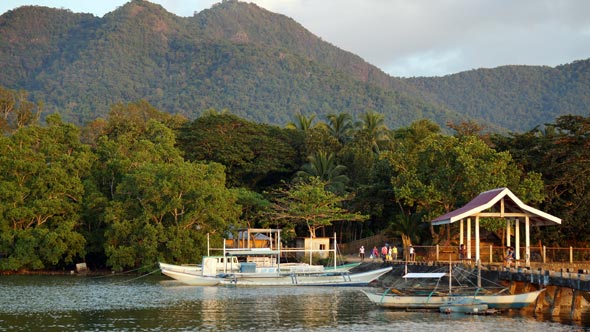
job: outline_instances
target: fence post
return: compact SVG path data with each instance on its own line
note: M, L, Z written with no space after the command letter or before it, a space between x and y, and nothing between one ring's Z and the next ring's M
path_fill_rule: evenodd
M570 258L569 260L570 264L573 263L573 248L574 247L570 246Z
M439 259L439 246L437 243L436 248L436 260L438 263Z
M546 249L547 249L545 245L543 245L542 248L542 256L543 264L546 264Z
M489 262L490 264L493 263L493 245L490 245L489 248Z

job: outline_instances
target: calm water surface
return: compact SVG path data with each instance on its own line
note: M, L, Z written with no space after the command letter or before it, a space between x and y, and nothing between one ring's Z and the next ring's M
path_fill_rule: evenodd
M0 276L0 331L350 331L411 331L416 332L435 331L440 332L455 331L590 331L583 323L571 324L515 315L473 316L415 312L399 312L379 309L372 305L357 288L324 288L302 287L264 288L192 287L180 285L163 277L148 277L137 279L117 277L98 278L69 276Z

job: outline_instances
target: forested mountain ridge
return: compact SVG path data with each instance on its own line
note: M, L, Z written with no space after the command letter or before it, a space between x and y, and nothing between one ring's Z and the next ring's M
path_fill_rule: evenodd
M549 119L569 114L586 115L590 113L590 59L576 61L570 64L558 66L554 68L545 66L504 66L492 69L483 69L473 70L443 77L423 78L413 78L407 80L424 92L422 97L435 103L441 104L487 123L495 123L501 127L519 131L528 130L538 125L547 124Z
M426 117L441 123L461 119L459 114L379 85L361 80L326 63L356 62L366 67L366 80L371 72L380 73L382 82L387 76L358 57L342 51L320 40L289 18L271 13L251 4L228 1L219 4L192 17L182 18L169 13L160 6L144 1L135 0L100 18L82 15L86 19L71 24L44 44L34 67L20 65L30 58L28 47L40 47L23 40L14 41L13 36L27 30L31 41L60 25L61 16L81 15L42 7L23 7L5 14L0 19L0 61L7 64L0 73L0 84L12 89L28 90L34 99L44 101L46 113L59 112L65 120L80 123L105 116L113 103L144 99L164 111L194 118L207 109L228 109L233 113L251 120L276 124L286 124L295 112L320 115L346 111L356 115L368 110L374 110L387 115L389 126L396 127ZM47 20L51 28L37 29L31 24L17 25L19 21L34 22L36 17L53 16ZM23 73L14 80L11 70ZM345 60L336 61L337 56Z
M98 117L104 117L114 103L144 99L163 111L194 118L207 109L227 109L239 116L255 121L281 125L291 120L294 113L315 114L320 118L330 113L347 112L354 116L371 109L384 115L386 124L392 128L404 126L423 117L441 124L473 119L488 126L514 130L525 130L550 121L563 113L586 114L589 106L578 94L588 94L588 66L574 76L565 65L561 76L570 78L566 87L551 74L531 75L526 72L527 67L511 67L462 73L441 78L402 79L389 76L356 55L342 50L320 39L290 18L267 11L255 5L234 1L225 1L190 17L179 17L148 1L134 0L100 18L87 14L75 14L68 11L41 7L21 7L0 16L0 84L10 89L25 89L34 99L44 102L45 113L59 112L65 120L81 124ZM560 68L530 67L531 71L560 71ZM524 75L528 80L510 80ZM506 92L513 92L515 96L505 97Z

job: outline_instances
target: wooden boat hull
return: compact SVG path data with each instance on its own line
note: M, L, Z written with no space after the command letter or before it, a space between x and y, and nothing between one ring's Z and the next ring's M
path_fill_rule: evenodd
M438 309L443 305L457 301L458 298L473 298L482 303L485 303L489 308L498 309L519 309L527 306L534 302L543 290L520 294L492 295L456 295L446 296L434 295L430 296L426 295L400 295L386 292L379 294L367 292L363 290L363 292L373 304L386 308L401 309Z

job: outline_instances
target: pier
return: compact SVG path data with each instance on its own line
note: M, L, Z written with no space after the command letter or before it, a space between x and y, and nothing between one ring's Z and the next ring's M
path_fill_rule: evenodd
M498 274L498 279L509 282L509 288L511 292L517 292L526 290L532 287L536 289L542 288L546 290L543 295L538 298L532 311L539 313L548 314L552 316L567 316L570 320L579 321L590 316L590 270L586 269L582 269L577 268L563 268L559 271L545 270L542 268L533 269L525 268L507 268L499 269Z
M586 264L575 264L569 268L563 267L558 270L548 270L538 265L531 267L507 267L497 264L482 264L481 271L482 278L502 285L509 289L510 293L518 293L541 289L546 289L534 304L521 310L534 315L557 316L575 321L590 321L590 262ZM362 269L375 269L387 265L393 266L393 270L385 276L380 279L376 286L388 288L400 283L401 277L408 272L428 272L439 271L449 266L449 262L439 261L431 261L409 262L400 261L384 263L376 260L365 259L365 263L358 267ZM470 262L451 261L453 269L460 267L470 271L472 276L477 275L477 267Z

